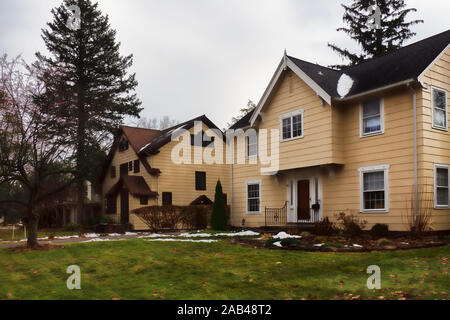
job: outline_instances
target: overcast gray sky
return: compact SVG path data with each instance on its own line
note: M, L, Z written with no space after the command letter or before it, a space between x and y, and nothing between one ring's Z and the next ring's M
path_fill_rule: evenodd
M308 61L325 65L339 63L340 59L327 47L327 41L356 50L356 46L341 33L336 32L336 28L342 26L343 9L339 3L351 3L351 0L335 1L325 0L119 0L98 0L100 9L110 16L112 27L117 30L117 40L122 43L121 54L134 54L134 71L139 82L137 92L143 103L143 116L160 118L165 115L181 121L205 114L221 128L251 99L255 102L259 100L286 48L289 54ZM12 56L20 54L29 62L33 62L35 51L46 51L41 37L41 30L51 18L50 10L60 4L62 0L0 0L0 54L7 53ZM418 9L418 13L410 15L410 19L424 18L425 23L412 28L418 34L410 43L450 29L450 0L406 0L407 4Z

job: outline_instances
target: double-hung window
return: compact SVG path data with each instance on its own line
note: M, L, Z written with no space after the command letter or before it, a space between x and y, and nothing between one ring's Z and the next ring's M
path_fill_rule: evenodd
M303 114L304 110L297 110L292 112L281 115L280 119L281 137L281 141L287 141L304 137Z
M441 165L435 164L435 179L434 188L435 188L434 192L435 206L437 208L449 208L449 165Z
M445 130L448 130L447 109L447 91L433 87L431 91L432 101L432 110L433 128Z
M246 185L247 191L246 189L247 201L247 213L250 214L257 214L261 213L261 181L259 180L256 180L252 181L247 181Z
M364 102L361 107L361 136L367 136L372 135L379 134L384 132L383 123L383 106L382 99L375 99L368 101Z
M361 212L388 212L388 173L389 165L381 165L377 166L360 168L360 193Z
M253 135L253 134L246 137L247 143L247 158L256 157L258 154L258 140L256 134Z

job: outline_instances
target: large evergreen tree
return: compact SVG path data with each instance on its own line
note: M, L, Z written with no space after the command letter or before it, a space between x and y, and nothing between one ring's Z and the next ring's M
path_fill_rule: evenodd
M327 44L330 48L341 56L343 59L348 60L350 65L356 64L366 59L389 53L401 47L405 41L417 35L409 29L416 24L423 23L423 20L406 21L409 13L418 11L414 8L408 8L404 0L355 0L351 6L341 4L345 10L343 21L349 26L336 29L339 31L343 31L359 44L362 50L360 54L351 52L347 49L341 48L334 44ZM370 23L372 19L368 18L373 14L369 10L373 5L377 5L381 13L381 28L375 28ZM335 68L342 68L346 65L336 65Z
M139 117L141 103L133 91L137 85L135 74L129 74L128 70L132 64L132 55L122 57L119 52L120 43L116 42L116 32L111 28L107 14L103 15L99 9L97 3L93 4L90 0L65 0L60 6L52 10L53 21L47 24L48 29L42 30L42 37L52 57L47 57L40 53L35 54L38 59L34 65L40 69L40 78L45 84L46 93L36 98L37 103L48 113L54 115L57 121L49 122L48 126L64 132L63 137L69 150L73 151L77 171L76 178L78 189L78 219L82 222L84 210L84 181L98 164L95 156L91 156L93 152L98 154L98 148L110 133L114 132L125 116ZM68 24L77 12L71 11L74 5L80 9L79 29Z

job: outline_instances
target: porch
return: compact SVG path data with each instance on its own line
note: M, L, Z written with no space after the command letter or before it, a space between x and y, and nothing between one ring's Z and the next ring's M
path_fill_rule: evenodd
M283 207L277 208L265 208L265 227L313 227L315 223L321 221L320 208L316 205L309 209L309 213L305 215L305 211L302 212L304 216L298 217L296 221L291 220L293 219L288 219L288 208L290 202L286 201Z

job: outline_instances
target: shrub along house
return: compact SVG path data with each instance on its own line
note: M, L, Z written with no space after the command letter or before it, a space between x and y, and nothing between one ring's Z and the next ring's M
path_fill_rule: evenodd
M103 169L102 179L103 210L107 218L113 219L117 223L126 224L130 223L135 230L144 230L148 228L141 218L131 212L135 209L149 206L162 205L168 205L185 206L193 204L210 204L214 198L216 182L220 179L224 189L224 193L228 193L230 184L230 166L225 164L217 164L209 165L204 162L196 165L194 160L196 147L201 153L217 140L222 138L213 135L208 143L209 138L204 138L208 129L220 130L205 116L201 116L164 130L156 130L124 126L120 127ZM172 151L179 141L172 141L172 134L179 129L189 130L192 150L191 155L191 164L175 164L172 160ZM201 134L201 145L193 147L195 134ZM197 132L194 126L197 121L202 123L201 131Z
M314 223L326 217L333 219L339 212L350 212L367 221L369 229L375 223L388 224L391 230L406 230L412 217L418 217L429 209L432 216L432 229L437 230L450 229L449 175L450 159L450 135L448 126L450 78L450 30L400 49L390 54L378 57L339 71L284 55L260 102L255 109L234 125L231 129L279 129L279 150L271 151L279 154L279 171L271 174L260 174L261 164L233 164L232 169L232 224L256 227ZM258 156L258 146L256 141L247 146L247 159Z

